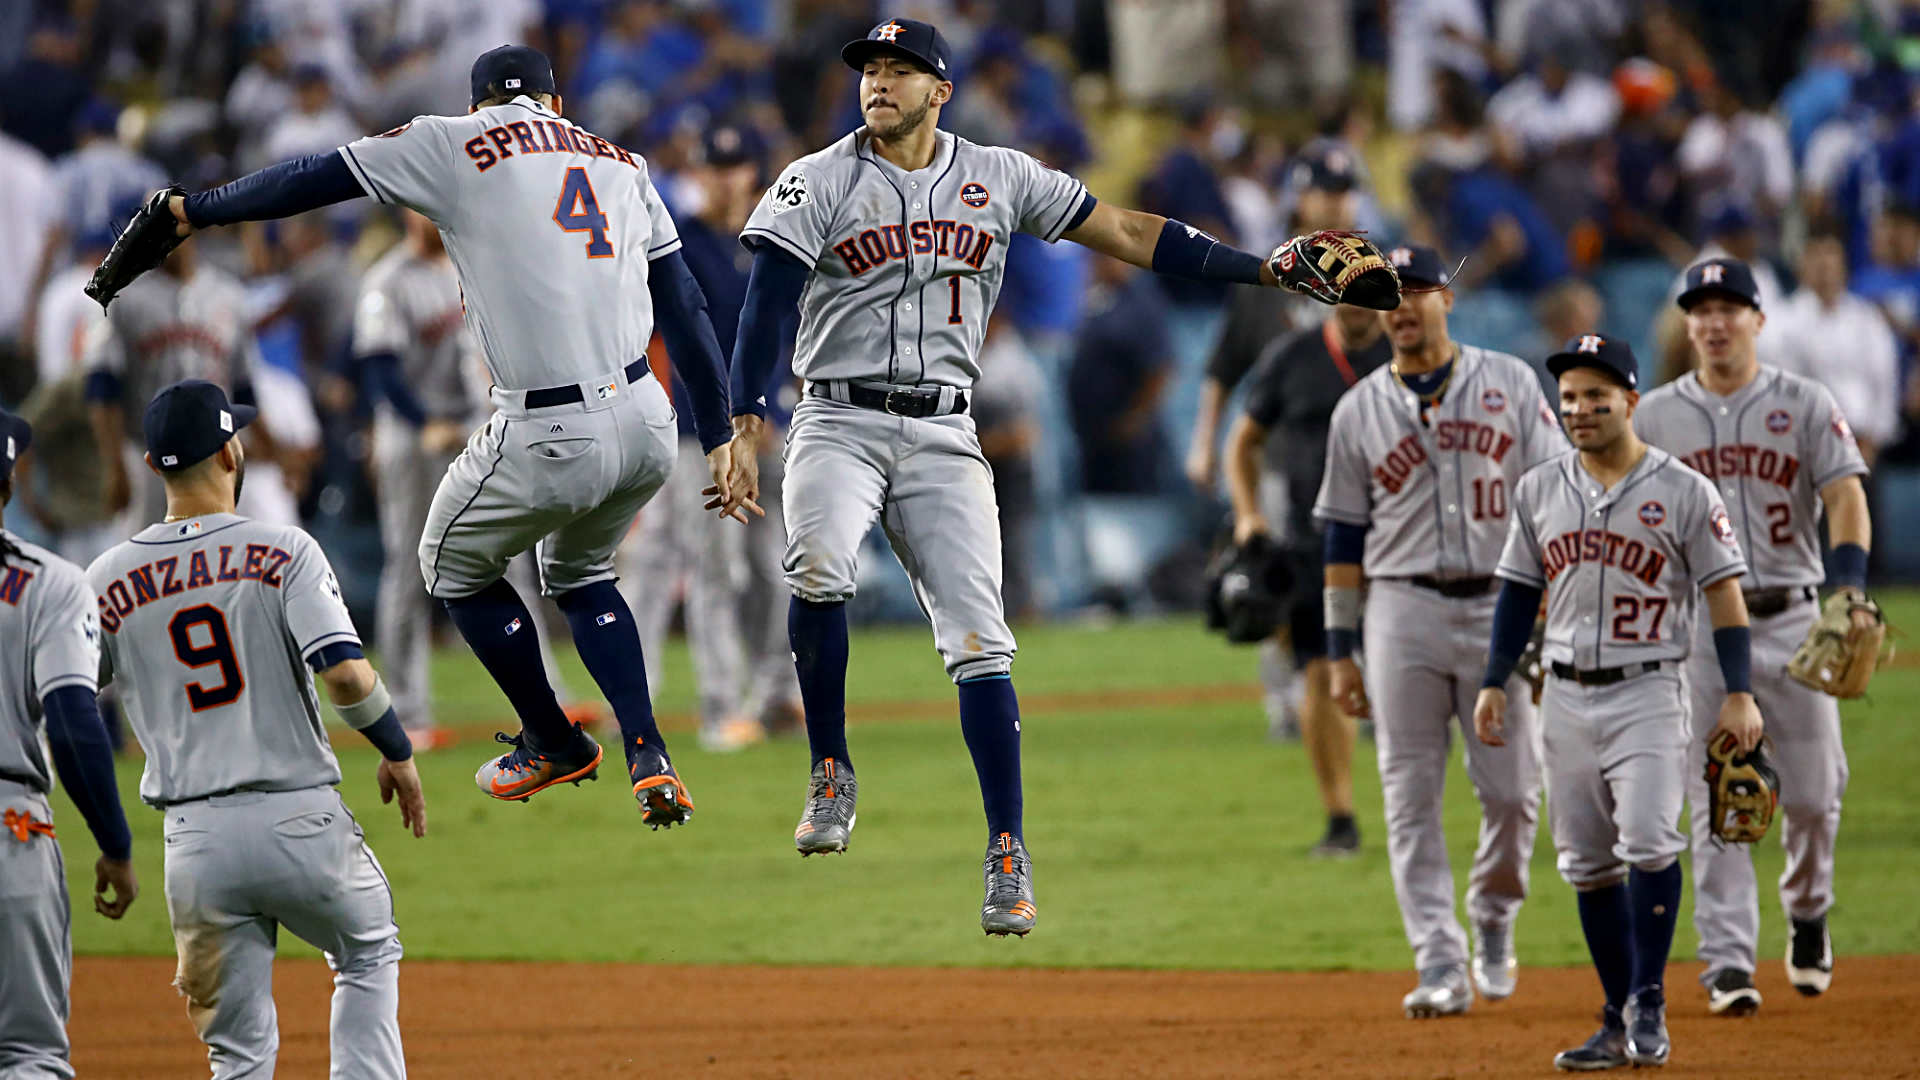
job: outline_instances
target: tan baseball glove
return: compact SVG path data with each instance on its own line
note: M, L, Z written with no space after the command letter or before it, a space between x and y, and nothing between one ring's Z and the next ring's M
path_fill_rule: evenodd
M1765 837L1775 815L1779 799L1779 778L1760 745L1747 755L1739 752L1737 739L1731 732L1718 731L1709 737L1705 777L1709 798L1708 827L1713 838L1720 843L1754 843Z
M1399 306L1402 288L1398 273L1379 249L1359 233L1336 230L1324 230L1290 239L1273 250L1267 261L1282 287L1329 305L1345 303L1377 310L1393 310Z
M1893 654L1881 606L1859 591L1843 588L1826 597L1819 617L1787 665L1788 675L1804 685L1842 699L1862 697L1875 670ZM1855 627L1852 616L1855 611L1864 611L1872 616L1872 627Z

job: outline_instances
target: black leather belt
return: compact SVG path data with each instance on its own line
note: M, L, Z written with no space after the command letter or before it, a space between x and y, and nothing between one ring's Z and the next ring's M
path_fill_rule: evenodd
M1662 661L1647 661L1641 663L1609 668L1582 670L1561 662L1553 662L1550 666L1551 673L1557 678L1588 686L1614 684L1640 675L1656 671L1661 667Z
M0 781L10 782L19 785L42 795L48 794L44 787L44 782L41 778L26 774L7 771L0 771Z
M1744 595L1749 616L1753 618L1766 618L1779 615L1795 604L1815 599L1816 591L1811 587L1780 587L1745 591Z
M526 391L524 395L524 408L535 409L582 402L584 397L578 384L567 385ZM628 365L624 370L627 382L632 385L651 373L646 360L642 358Z
M1495 579L1489 576L1451 579L1442 579L1427 575L1418 575L1403 579L1418 587L1437 592L1448 598L1466 598L1482 596L1494 589Z
M809 382L806 396L838 401L903 417L916 418L963 413L968 409L967 392L953 389L950 409L941 409L943 388L881 388L848 381Z

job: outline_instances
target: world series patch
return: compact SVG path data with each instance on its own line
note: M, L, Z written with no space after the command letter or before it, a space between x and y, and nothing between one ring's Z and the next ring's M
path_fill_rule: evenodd
M805 173L797 168L779 178L769 192L770 211L776 217L786 212L809 204L811 200Z

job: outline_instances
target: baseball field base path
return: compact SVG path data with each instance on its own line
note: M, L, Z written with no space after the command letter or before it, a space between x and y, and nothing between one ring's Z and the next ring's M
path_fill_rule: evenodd
M1270 973L490 964L407 961L403 965L401 1017L411 1078L434 1080L502 1075L501 1062L539 1063L510 1073L549 1078L974 1078L1054 1080L1087 1077L1511 1078L1552 1076L1551 1055L1590 1034L1598 989L1585 967L1523 970L1517 997L1453 1019L1411 1022L1399 1016L1398 1001L1411 982L1405 973ZM1920 956L1842 958L1829 995L1804 1000L1788 986L1775 956L1757 976L1766 1003L1758 1020L1709 1018L1695 984L1696 964L1671 969L1673 1060L1661 1077L1876 1078L1920 1077ZM91 1080L206 1076L205 1055L170 984L171 959L80 957L75 967L72 1028L76 1068ZM324 1076L330 975L318 960L281 960L274 980L283 1035L278 1075L294 1079ZM665 1014L649 1003L674 1002Z

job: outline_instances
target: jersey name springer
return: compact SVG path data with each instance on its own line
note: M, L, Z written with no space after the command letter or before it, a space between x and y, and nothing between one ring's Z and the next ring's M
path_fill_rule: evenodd
M124 617L157 599L224 582L255 581L275 589L282 586L281 568L293 558L290 552L264 544L248 543L240 566L232 565L233 545L219 546L219 570L213 571L206 550L194 550L188 555L185 579L180 578L180 556L169 556L137 567L112 582L98 600L102 626L110 633L116 634Z
M1800 471L1800 463L1794 455L1751 444L1734 444L1704 449L1685 455L1676 455L1685 463L1710 479L1752 476L1773 483L1782 488L1791 488Z
M995 237L984 229L950 219L922 220L905 225L885 225L878 229L868 229L834 245L832 249L842 260L851 274L858 276L893 259L904 259L910 253L955 258L976 269L982 269Z
M557 120L536 119L532 121L518 121L490 128L465 142L464 149L479 171L483 172L503 160L514 156L516 145L520 154L565 153L604 157L638 169L638 164L630 153L602 138Z

